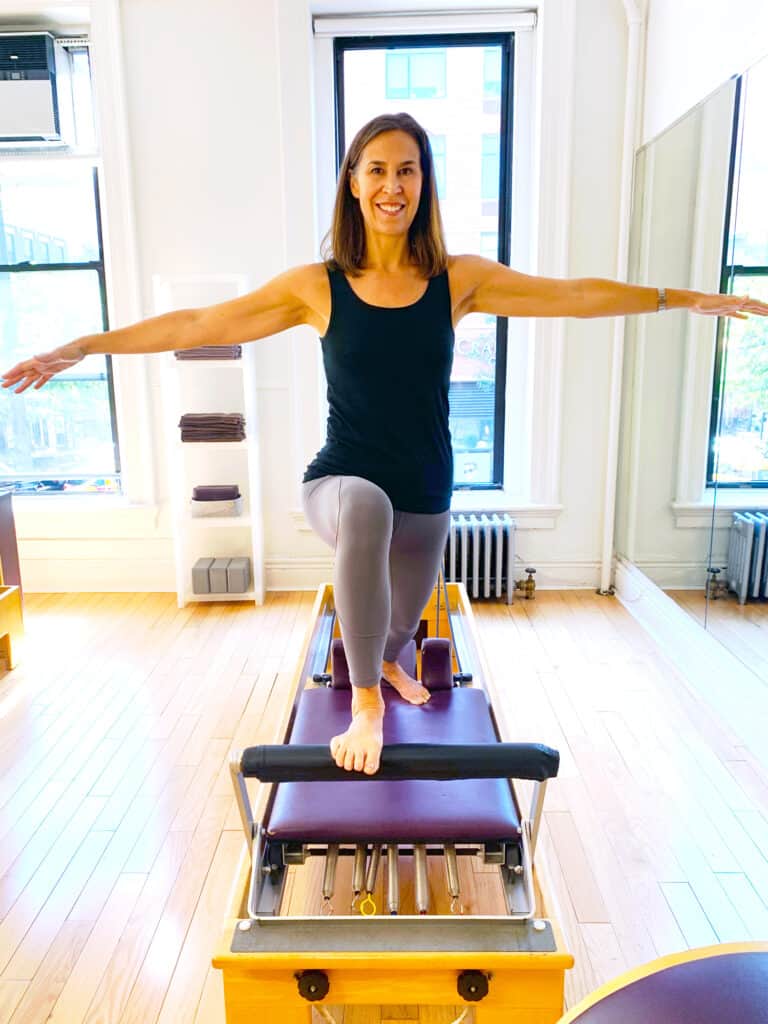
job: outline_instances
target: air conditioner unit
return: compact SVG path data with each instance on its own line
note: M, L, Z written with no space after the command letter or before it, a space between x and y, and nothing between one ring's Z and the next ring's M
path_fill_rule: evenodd
M0 33L0 142L59 141L61 137L56 88L56 62L53 36L48 32L28 33Z

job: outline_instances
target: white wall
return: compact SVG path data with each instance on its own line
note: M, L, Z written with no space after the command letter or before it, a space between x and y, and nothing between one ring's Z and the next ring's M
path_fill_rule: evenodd
M312 55L309 0L220 0L215 10L203 0L121 0L132 172L144 316L153 313L151 283L154 274L248 273L255 285L291 264L315 259ZM573 103L571 205L564 276L615 276L626 43L626 28L622 0L581 0L575 25L573 79L556 83L561 94L571 93ZM525 563L538 565L541 584L595 586L599 577L602 496L605 476L611 322L570 320L565 328L560 485L561 514L552 530L521 530L517 548ZM265 480L265 544L268 587L311 586L330 575L331 553L304 525L298 512L301 471L322 440L319 418L317 340L309 331L297 331L258 343L260 424ZM95 527L95 538L63 539L54 522L37 512L35 528L20 528L23 570L29 589L174 589L162 452L159 374L151 370L153 430L160 483L158 511L129 537L107 511ZM549 46L558 46L560 16L548 20ZM538 200L543 210L558 197L542 194ZM561 0L549 0L550 11L557 13ZM538 273L553 274L552 266L539 265Z
M646 79L642 143L652 139L729 78L742 72L768 53L768 4L762 0L649 0L646 48Z

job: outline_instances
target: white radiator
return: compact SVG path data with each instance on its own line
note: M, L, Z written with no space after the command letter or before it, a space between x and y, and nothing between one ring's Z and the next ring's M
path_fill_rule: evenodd
M512 603L514 591L515 547L515 521L506 513L482 512L452 513L449 535L444 556L444 572L446 580L464 583L470 598L506 596L507 603Z
M744 604L748 597L757 598L768 597L768 545L766 541L768 534L768 515L760 512L734 513L729 536L727 567L727 588L736 593L740 603Z

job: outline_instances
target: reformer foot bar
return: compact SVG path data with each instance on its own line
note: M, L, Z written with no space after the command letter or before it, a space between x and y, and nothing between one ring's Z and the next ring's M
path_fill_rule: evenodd
M562 1013L564 971L572 966L534 871L534 857L547 780L557 775L559 754L542 744L502 743L483 680L487 678L466 593L459 583L444 587L443 623L440 619L439 589L425 612L428 635L421 645L420 678L432 693L428 704L411 706L383 685L386 707L381 768L374 777L337 768L327 747L331 736L346 730L350 715L349 678L329 584L320 588L296 680L295 700L282 744L250 747L233 755L230 767L249 854L239 877L228 923L213 964L223 970L228 1024L252 1021L309 1022L312 1004L402 1004L474 1006L477 1024L514 1020L516 1024L554 1024ZM318 881L319 913L285 913L289 876L321 862L323 869ZM480 879L496 883L490 907L470 891L471 914L463 911L462 878L472 877L472 864L482 864ZM263 816L256 820L246 780L257 779L269 789ZM522 815L514 779L534 783L529 816ZM417 676L416 644L412 641L398 659L411 676ZM432 867L443 861L446 896L440 895Z

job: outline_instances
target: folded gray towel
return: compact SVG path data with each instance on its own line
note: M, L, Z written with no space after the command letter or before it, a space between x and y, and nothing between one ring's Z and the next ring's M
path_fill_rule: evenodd
M241 358L242 354L242 346L238 345L218 345L216 346L202 346L192 349L185 349L173 351L175 358L182 361L187 360L191 361L198 360L202 361L207 360L236 360Z

